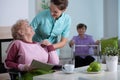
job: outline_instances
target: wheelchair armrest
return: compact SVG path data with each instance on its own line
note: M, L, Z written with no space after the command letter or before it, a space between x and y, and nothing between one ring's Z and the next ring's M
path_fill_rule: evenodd
M16 80L17 75L18 76L18 80L22 80L22 75L20 74L25 73L25 71L21 71L14 69L9 69L7 70L10 76L11 80Z

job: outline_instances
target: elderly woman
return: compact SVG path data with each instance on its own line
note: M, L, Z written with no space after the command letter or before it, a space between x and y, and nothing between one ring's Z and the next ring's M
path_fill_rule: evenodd
M74 51L75 59L75 67L80 67L88 65L96 59L92 56L94 54L94 50L92 49L95 47L85 46L81 46L83 47L80 46L79 47L75 47L75 53ZM77 36L73 36L73 37L70 42L69 44L71 48L73 45L97 45L99 44L99 40L95 41L94 40L92 36L87 34L86 35L87 25L83 24L84 23L79 23L76 28L77 29L78 35Z
M12 30L12 35L14 40L12 41L8 47L7 52L6 50L7 54L7 57L5 61L6 67L10 69L16 69L22 71L27 71L31 70L31 69L30 65L33 60L33 59L44 63L49 63L54 65L59 64L59 59L53 46L52 44L47 41L44 42L45 45L44 46L39 42L34 42L33 43L32 38L34 34L34 32L32 28L28 23L26 20L18 20L12 27L11 32Z

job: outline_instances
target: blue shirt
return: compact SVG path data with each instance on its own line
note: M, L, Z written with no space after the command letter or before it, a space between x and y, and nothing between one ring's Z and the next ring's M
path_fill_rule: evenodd
M33 38L33 41L41 41L45 39L47 39L52 43L57 43L59 41L58 36L65 37L63 38L68 38L70 30L71 20L70 16L64 13L56 20L51 16L50 9L48 9L44 10L45 11L39 13L33 20L31 23L31 25L33 28L35 32L35 34Z

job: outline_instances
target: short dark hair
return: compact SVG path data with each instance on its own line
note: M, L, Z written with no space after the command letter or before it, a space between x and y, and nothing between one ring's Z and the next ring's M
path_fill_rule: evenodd
M80 22L77 26L77 30L78 29L85 27L86 30L87 28L87 26L85 24L81 23Z
M51 0L51 3L55 4L58 8L59 10L63 10L67 8L68 4L68 0Z

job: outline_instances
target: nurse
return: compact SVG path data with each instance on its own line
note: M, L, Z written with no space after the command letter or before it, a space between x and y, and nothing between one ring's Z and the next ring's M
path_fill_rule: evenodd
M50 8L43 11L39 13L38 14L32 21L31 23L31 27L32 25L35 32L35 34L33 38L33 41L38 41L36 42L43 41L44 45L46 40L47 40L52 43L55 49L62 48L66 44L68 36L69 36L71 21L71 19L69 15L65 13L64 13L68 5L68 0L51 0L50 3Z

